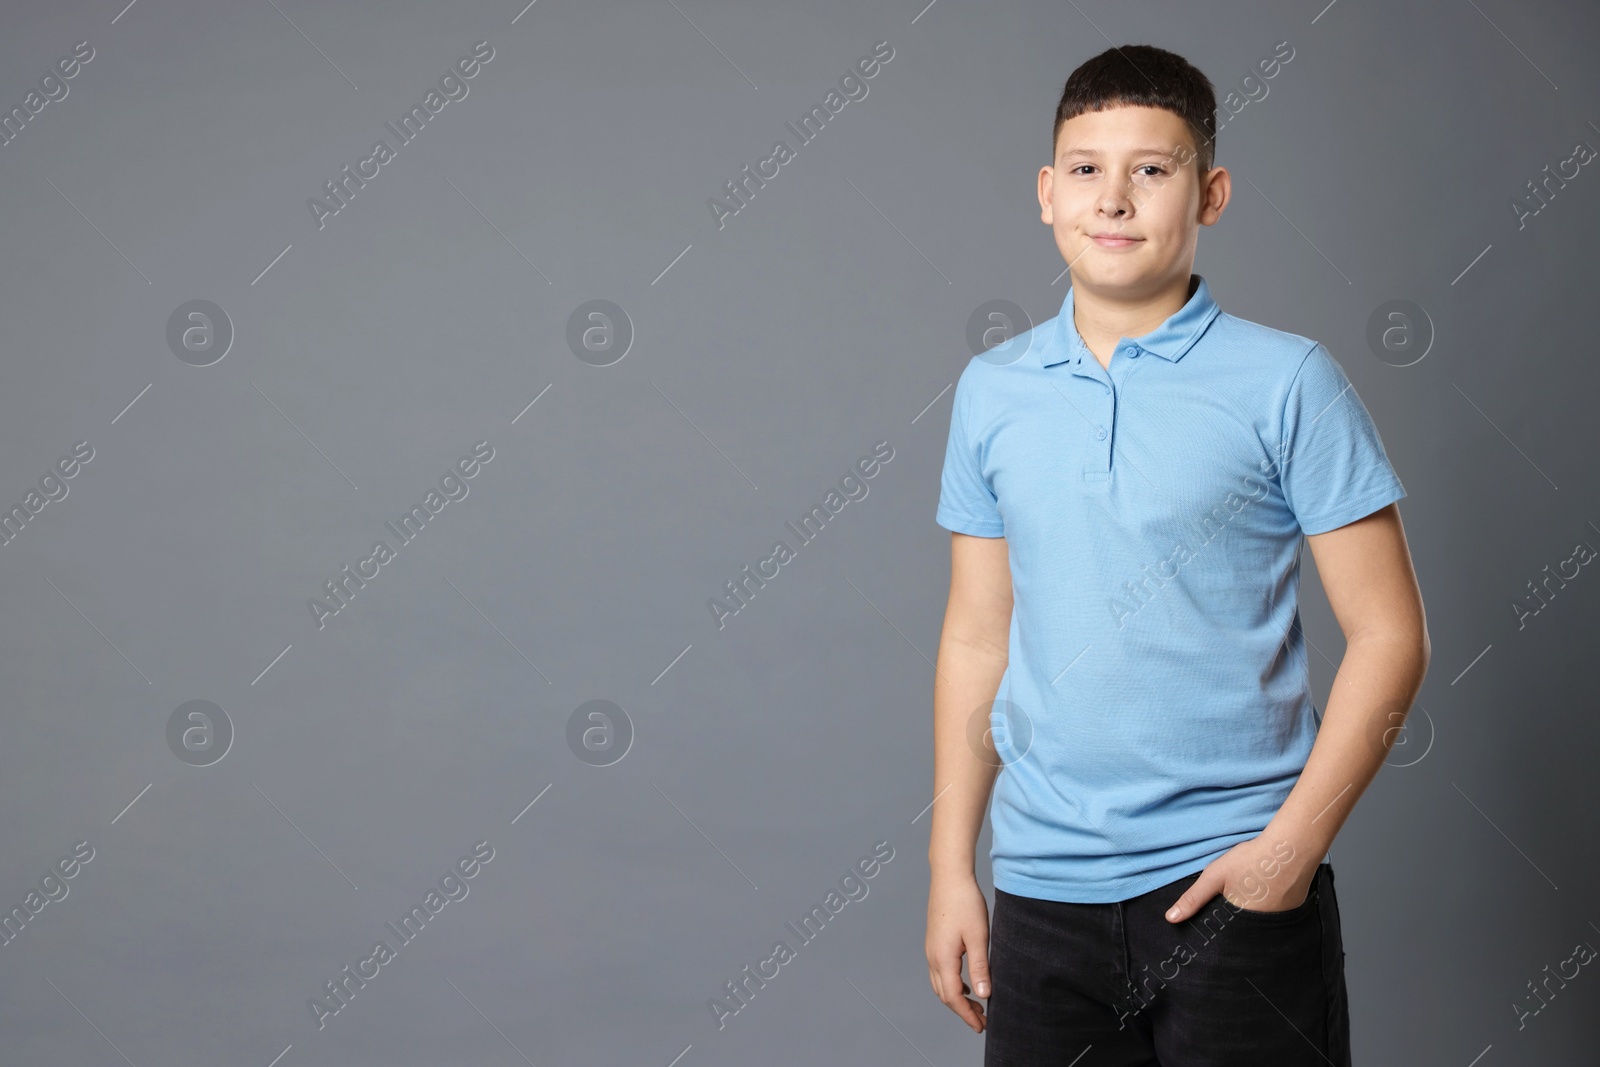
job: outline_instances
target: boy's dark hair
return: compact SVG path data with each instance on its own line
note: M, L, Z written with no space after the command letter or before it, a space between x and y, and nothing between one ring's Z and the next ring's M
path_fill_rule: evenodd
M1140 106L1167 109L1183 119L1193 138L1197 152L1194 162L1202 175L1214 165L1215 116L1216 106L1214 87L1206 75L1177 54L1155 46L1138 44L1109 49L1082 63L1067 79L1056 113L1052 144L1053 160L1062 123L1085 112L1121 106Z

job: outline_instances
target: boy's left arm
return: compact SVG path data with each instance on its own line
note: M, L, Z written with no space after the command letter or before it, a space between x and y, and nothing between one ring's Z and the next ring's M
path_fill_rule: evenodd
M1348 815L1379 770L1421 686L1431 654L1422 601L1396 503L1364 518L1307 539L1324 589L1346 640L1346 649L1332 685L1319 733L1300 778L1261 836L1241 843L1210 864L1167 914L1169 921L1182 921L1220 892L1231 901L1258 911L1288 910L1304 902L1316 869Z

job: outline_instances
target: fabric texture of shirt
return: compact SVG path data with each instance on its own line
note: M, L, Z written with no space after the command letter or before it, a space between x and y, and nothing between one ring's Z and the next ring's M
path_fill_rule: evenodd
M1310 688L1298 603L1302 536L1334 530L1406 496L1368 412L1341 367L1322 344L1221 312L1202 276L1192 275L1188 302L1156 329L1138 338L1120 338L1107 368L1087 349L1074 324L1071 288L1058 316L970 360L956 386L935 521L951 531L1007 540L1014 599L1007 664L988 719L1001 767L991 803L993 884L1015 895L1088 904L1123 900L1200 870L1238 843L1260 835L1298 781L1321 722Z

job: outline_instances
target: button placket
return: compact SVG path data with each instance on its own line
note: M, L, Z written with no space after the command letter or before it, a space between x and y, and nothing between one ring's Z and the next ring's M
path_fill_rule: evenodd
M1098 477L1109 478L1116 439L1116 408L1120 398L1117 387L1117 376L1110 373L1108 366L1104 383L1107 388L1105 417L1094 429L1096 440L1101 442L1100 452L1101 472ZM1118 366L1121 371L1121 386L1125 389L1129 380L1147 360L1138 362L1128 362L1144 354L1137 344L1130 344L1118 351L1127 358L1118 362L1115 351L1110 366Z
M1114 423L1116 398L1115 389L1107 373L1106 379L1098 379L1104 390L1095 413L1098 417L1086 430L1091 435L1092 443L1088 451L1093 458L1085 470L1085 477L1091 481L1109 478L1111 463L1111 441L1110 428Z
M1099 483L1101 488L1108 487L1110 476L1110 449L1115 407L1115 390L1109 370L1102 366L1082 342L1080 337L1075 338L1074 376L1092 380L1101 386L1104 391L1100 396L1082 406L1077 413L1084 419L1085 448L1081 479L1088 483Z

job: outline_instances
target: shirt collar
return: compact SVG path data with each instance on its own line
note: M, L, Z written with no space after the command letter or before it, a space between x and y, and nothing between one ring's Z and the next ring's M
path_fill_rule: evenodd
M1203 276L1191 274L1194 290L1186 303L1157 328L1140 337L1130 339L1140 350L1153 353L1173 362L1183 358L1220 311ZM1073 312L1075 287L1069 287L1056 323L1053 339L1041 362L1046 366L1086 357L1094 359L1075 327Z

